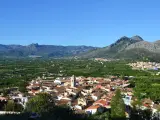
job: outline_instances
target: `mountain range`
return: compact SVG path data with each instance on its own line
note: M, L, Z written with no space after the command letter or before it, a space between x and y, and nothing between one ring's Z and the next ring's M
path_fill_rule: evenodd
M144 40L143 39L143 38L137 35L136 36L130 37L128 37L124 36L119 39L114 43L108 46L103 48L99 48L86 53L81 55L82 58L98 58L96 57L103 58L108 58L125 59L144 59L144 58L156 61L159 59L160 59L160 40L155 42L148 42Z
M17 57L15 58L28 57L30 56L35 57L44 57L51 58L49 57L57 58L66 57L75 56L81 54L90 50L98 49L96 48L98 47L84 46L67 46L51 45L40 45L36 43L37 44L31 44L26 46L18 45L4 45L0 44L0 57L9 57L13 58Z
M155 42L148 42L146 41L141 37L137 35L136 36L130 37L123 36L114 43L108 46L102 48L89 46L65 46L51 45L47 45L31 44L26 46L18 45L0 45L0 56L3 57L19 57L38 56L44 57L51 58L49 57L56 58L71 57L88 58L104 58L123 59L144 59L144 58L156 61L160 59L160 40L159 40Z

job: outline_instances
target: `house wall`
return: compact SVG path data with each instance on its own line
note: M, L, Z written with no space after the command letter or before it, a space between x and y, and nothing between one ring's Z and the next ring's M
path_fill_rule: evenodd
M11 114L20 114L20 112L16 112L4 111L0 111L0 115Z
M85 112L90 112L88 113L95 114L97 111L97 109L89 109L85 110Z

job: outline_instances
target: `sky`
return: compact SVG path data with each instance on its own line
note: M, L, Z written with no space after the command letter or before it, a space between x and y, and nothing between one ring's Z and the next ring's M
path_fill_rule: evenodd
M96 46L101 47L106 46L114 42L122 36L126 36L131 37L135 35L140 35L144 39L152 42L160 39L160 0L0 0L0 44L16 44L27 45L33 43L45 44L58 45L81 45Z

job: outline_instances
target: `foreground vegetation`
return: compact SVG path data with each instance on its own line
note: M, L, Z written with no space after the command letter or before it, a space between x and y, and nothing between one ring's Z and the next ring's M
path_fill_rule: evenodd
M29 101L27 104L27 107L22 114L18 115L8 115L0 116L0 119L3 120L22 120L20 119L26 120L34 120L31 117L32 115L29 113L37 113L37 115L38 117L34 119L35 120L75 120L127 120L126 116L125 115L125 106L120 93L120 90L118 90L117 89L116 94L112 99L111 106L111 111L107 111L103 113L97 113L93 115L89 116L84 114L78 114L76 113L68 107L66 106L55 106L54 101L51 101L51 97L50 95L46 93L42 93L31 99ZM150 120L151 118L151 111L149 110L142 110L132 109L131 112L130 120ZM154 119L152 120L156 120L158 119ZM36 101L36 105L35 103ZM47 101L49 102L46 102Z

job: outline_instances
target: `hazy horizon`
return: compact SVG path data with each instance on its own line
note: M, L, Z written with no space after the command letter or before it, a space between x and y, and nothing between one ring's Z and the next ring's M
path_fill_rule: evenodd
M32 44L45 45L49 45L62 46L85 46L98 47L105 47L111 45L112 43L107 45L102 46L98 46L94 45L96 46L91 45L79 44L67 44L69 45L63 44L51 44L41 43L36 42L32 43L24 44L19 43L15 44L17 43L7 43L5 44L5 43L1 45L17 45L27 46ZM149 41L144 39L144 41L151 42L155 42L159 40ZM119 39L122 37L124 37L125 36L121 36L121 37L117 38L117 40L114 40L113 43L117 41ZM134 36L132 36L126 36L126 37L130 38ZM143 38L142 39L144 38L141 36L139 36ZM0 44L1 44L1 43L0 42Z

